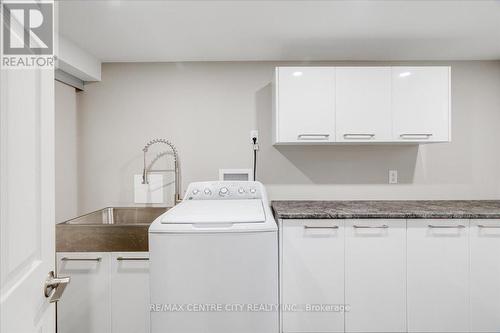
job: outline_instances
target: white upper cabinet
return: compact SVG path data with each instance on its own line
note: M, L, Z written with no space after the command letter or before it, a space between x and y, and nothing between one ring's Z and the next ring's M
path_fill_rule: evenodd
M276 71L275 96L276 110L275 114L274 137L276 143L309 143L334 142L335 136L335 68L331 67L278 67Z
M275 79L275 99L273 119L273 135L275 144L362 143L375 143L379 142L404 143L449 142L451 137L450 67L438 66L428 67L277 67Z
M340 67L336 69L336 141L341 142L380 141L390 141L392 137L391 110L391 67Z
M443 142L450 141L450 67L392 67L392 94L393 128L394 140L415 141Z

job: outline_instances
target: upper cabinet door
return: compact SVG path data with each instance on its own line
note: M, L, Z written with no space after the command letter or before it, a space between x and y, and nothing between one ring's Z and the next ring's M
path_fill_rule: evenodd
M336 139L340 142L390 141L392 137L391 110L391 67L338 67L336 70Z
M392 67L392 99L393 121L393 136L394 141L437 142L443 142L450 141L450 67Z
M275 143L304 143L335 142L335 137L335 68L331 67L277 67L276 72L276 92L275 136Z

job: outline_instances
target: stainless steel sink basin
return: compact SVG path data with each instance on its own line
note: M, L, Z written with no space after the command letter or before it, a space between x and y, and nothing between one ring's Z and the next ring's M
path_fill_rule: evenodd
M148 229L150 224L159 216L165 212L168 208L145 207L143 208L132 207L128 208L116 207L108 207L64 222L56 225L56 252L119 252L148 251Z
M108 207L61 223L61 225L135 225L150 224L160 215L166 211L166 208L149 207L145 208L131 207L127 208L121 207Z

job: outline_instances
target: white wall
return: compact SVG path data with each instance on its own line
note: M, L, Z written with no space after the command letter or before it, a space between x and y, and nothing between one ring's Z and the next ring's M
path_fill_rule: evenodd
M183 188L191 181L217 179L219 168L250 168L252 159L249 131L255 128L260 131L260 143L258 178L267 185L271 199L476 199L499 198L500 170L500 62L452 62L453 143L416 146L346 146L272 147L271 142L272 77L274 67L279 63L261 62L222 63L119 63L103 65L102 82L88 84L78 100L80 133L79 146L79 209L81 213L111 205L133 205L132 174L141 172L142 164L141 149L147 140L156 137L164 137L173 141L178 147L182 164ZM387 185L388 169L398 169L401 185Z
M78 213L77 207L78 203L77 193L78 195L77 152L77 118L76 95L75 88L69 86L61 82L55 81L55 179L55 214L56 222L61 222L76 217Z

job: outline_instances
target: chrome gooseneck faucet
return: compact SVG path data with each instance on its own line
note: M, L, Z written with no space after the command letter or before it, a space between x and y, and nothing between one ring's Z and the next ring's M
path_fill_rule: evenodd
M146 155L148 151L151 146L157 143L162 143L168 145L171 149L173 153L175 178L174 183L175 188L174 201L174 205L181 201L180 194L180 182L179 165L178 154L177 150L173 144L169 140L156 138L150 141L144 146L143 151L143 179L142 184L148 184L148 174L149 170L146 164Z

